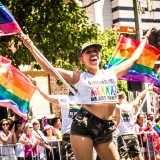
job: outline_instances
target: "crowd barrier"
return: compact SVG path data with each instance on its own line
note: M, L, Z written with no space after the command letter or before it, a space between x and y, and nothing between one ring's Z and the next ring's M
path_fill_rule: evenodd
M46 141L42 143L48 143L52 148L51 152L47 152L49 151L46 149L45 149L39 145L37 145L36 149L38 154L35 155L31 148L31 157L29 158L25 158L24 155L24 145L20 143L13 144L9 144L3 145L5 144L0 143L0 160L49 160L62 160L61 153L61 140L49 140L51 141ZM139 143L140 141L140 146L142 155L144 158L144 160L155 160L160 154L160 138L153 138L153 132L146 132L142 133L136 133L138 137ZM48 156L49 153L50 158L47 158ZM18 156L19 154L19 158Z
M51 147L52 148L51 151L45 148L40 145L37 145L36 148L36 155L35 152L31 147L31 156L25 158L24 147L24 145L20 143L12 144L4 144L0 143L0 160L49 160L62 160L61 155L61 140L51 140L47 141L41 142L46 144L48 143Z

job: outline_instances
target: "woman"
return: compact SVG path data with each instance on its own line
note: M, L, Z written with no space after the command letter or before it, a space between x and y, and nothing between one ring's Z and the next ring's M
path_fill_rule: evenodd
M149 131L147 130L149 129L146 123L146 118L144 114L142 113L140 113L137 117L135 126L135 130L138 134L138 139L140 144L141 150L141 152L144 156L145 160L147 160L147 153L146 140L144 143L143 139L145 131Z
M32 123L26 123L24 130L24 132L20 138L19 142L23 144L24 144L24 150L25 156L25 160L32 160L38 156L39 156L37 152L37 146L40 142L40 141L35 135L34 133L33 135L33 127Z
M148 120L147 123L148 130L147 133L144 134L143 138L143 142L146 142L147 146L147 150L148 148L147 152L148 152L147 158L151 160L154 160L155 158L155 154L153 146L153 138L156 136L158 136L157 132L154 130L153 126L154 126L152 121L150 120Z
M75 156L77 160L85 160L83 159L91 160L93 147L95 148L101 160L111 159L114 160L118 160L119 158L118 152L116 147L113 142L112 138L112 134L114 130L114 124L112 120L110 120L111 117L118 99L116 91L117 89L117 81L121 76L125 75L128 71L138 60L141 55L150 35L152 31L151 28L145 35L143 40L132 56L127 60L119 65L115 66L108 70L103 71L99 69L99 65L101 60L100 51L102 47L100 44L88 43L84 44L78 48L78 55L81 63L82 63L86 66L87 70L86 72L74 71L68 71L63 69L57 68L56 69L67 82L72 85L78 90L77 95L78 98L82 104L82 107L79 113L74 118L71 130L71 142ZM58 78L52 70L38 54L34 50L30 45L32 42L25 34L22 38L24 44L31 52L37 61L44 71L58 79ZM99 99L95 96L98 85L103 89L108 86L113 89L112 95L107 95L105 94ZM97 94L99 93L98 89ZM87 130L87 132L84 131Z
M57 139L62 139L62 134L60 128L61 130L61 119L57 117L56 117L52 119L51 123L53 127L52 129L54 134L55 135Z
M49 125L46 125L44 128L44 135L46 136L46 140L49 146L50 145L52 148L52 150L48 150L47 148L46 152L47 150L47 160L51 160L56 159L58 160L59 158L59 152L58 151L60 150L57 150L58 146L57 142L53 142L51 141L56 141L56 135L55 137L52 131L52 129L53 127ZM53 153L54 151L54 154ZM53 157L54 156L54 159Z
M16 155L18 160L24 160L24 145L20 143L19 144L19 140L23 133L23 130L25 126L26 120L23 120L17 124L17 131L15 132L17 139L18 144L17 142L15 148Z
M1 151L1 156L8 157L11 159L16 160L16 158L13 144L16 144L17 143L17 139L15 133L15 125L12 125L14 126L10 129L12 130L9 130L10 125L8 120L6 119L2 119L0 123L1 123L2 130L0 132L0 139L2 142L4 146L0 149Z

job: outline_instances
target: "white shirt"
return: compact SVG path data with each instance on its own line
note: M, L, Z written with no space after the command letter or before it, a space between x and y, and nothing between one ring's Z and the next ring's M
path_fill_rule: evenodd
M60 107L61 105L62 120L62 124L61 129L62 135L65 133L69 132L70 130L73 119L72 119L77 113L80 109L81 108L81 104L78 104L78 101L76 97L74 96L63 95L59 95L57 96L59 103Z
M117 81L115 73L113 69L110 69L106 70L100 70L98 74L94 75L90 74L91 73L85 72L81 73L80 78L80 79L74 86L78 91L77 93L78 101L79 99L82 104L86 104L105 103L116 103L118 102L117 89Z

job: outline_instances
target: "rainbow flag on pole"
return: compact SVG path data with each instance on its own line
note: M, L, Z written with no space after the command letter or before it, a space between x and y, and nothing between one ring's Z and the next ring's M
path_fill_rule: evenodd
M9 35L18 34L22 33L22 31L18 24L8 9L0 2L0 36L4 36Z
M160 50L148 44L146 44L146 45L143 52L141 56L135 65L131 68L127 74L120 78L120 79L128 81L141 82L146 82L154 84L157 84L158 82L157 74L153 71L155 63L156 60L157 62L159 55L160 57ZM126 38L122 36L121 35L117 43L116 48L108 64L107 68L117 65L121 63L132 56L133 53L139 45L141 43L131 38Z
M0 57L0 106L5 107L12 109L15 113L24 118L26 118L29 110L29 103L32 96L36 90L35 86L31 83L27 77L16 68L15 67L11 65L11 61L8 59L1 56Z
M156 132L160 135L160 121L158 121L154 127L153 127Z

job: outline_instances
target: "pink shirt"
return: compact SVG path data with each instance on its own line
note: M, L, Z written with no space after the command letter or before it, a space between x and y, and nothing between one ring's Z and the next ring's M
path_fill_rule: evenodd
M30 157L38 155L37 154L37 145L32 148L28 145L24 145L25 158L26 157ZM30 137L26 135L27 136L23 139L26 140L28 140L26 141L34 143L38 140L37 139L32 133L31 137Z

